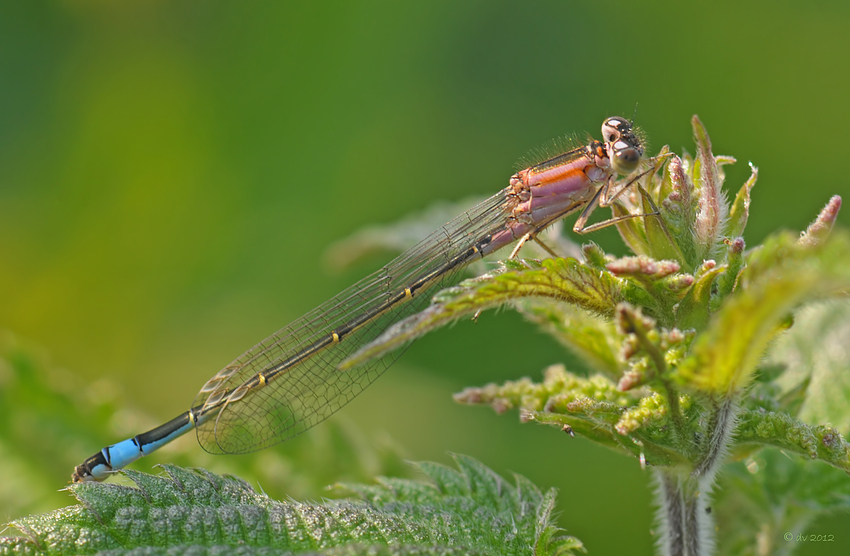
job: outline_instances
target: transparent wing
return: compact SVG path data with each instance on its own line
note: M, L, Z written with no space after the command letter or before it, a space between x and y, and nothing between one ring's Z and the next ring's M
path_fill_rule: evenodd
M433 291L451 284L460 270L480 255L475 247L487 242L491 235L506 229L512 208L506 189L484 201L439 229L378 271L360 281L251 348L208 381L192 404L198 418L197 437L203 448L212 453L244 453L264 449L301 433L324 420L358 395L390 366L401 354L400 350L346 371L336 369L339 363L394 323L417 312L429 303Z

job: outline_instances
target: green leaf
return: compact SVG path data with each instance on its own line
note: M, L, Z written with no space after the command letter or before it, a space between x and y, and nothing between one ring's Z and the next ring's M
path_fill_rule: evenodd
M712 152L710 139L705 128L699 118L695 114L692 118L692 124L697 150L697 156L694 168L694 182L697 188L699 209L696 218L694 230L696 238L701 247L700 254L702 259L712 258L717 247L722 225L727 216L728 206L721 190L723 174L719 171L717 162Z
M819 460L850 473L850 446L838 430L832 427L822 425L810 426L783 413L777 412L743 410L739 413L737 428L735 433L736 449L746 453L753 445L777 447L789 452L805 456L812 460Z
M745 265L744 254L745 243L742 237L736 237L736 238L723 240L727 244L726 263L720 267L722 271L718 277L716 283L717 284L716 291L712 292L710 302L708 307L711 313L716 311L722 303L734 290L737 286L739 277Z
M750 193L758 178L758 168L750 163L751 175L739 191L731 207L729 219L726 230L726 236L732 238L742 236L749 216L750 199Z
M0 538L0 554L94 554L108 550L114 555L137 553L141 549L146 554L191 553L287 554L335 555L386 554L402 555L497 554L571 554L584 549L576 538L560 535L552 520L556 491L544 493L520 476L513 486L474 459L455 455L458 471L435 464L418 464L428 481L382 478L377 485L341 485L362 497L321 503L276 502L239 479L166 464L164 477L129 471L124 472L136 485L136 489L113 484L85 483L68 487L80 504L47 514L19 519L10 524L24 533L26 538Z
M649 252L649 245L646 236L645 230L639 218L627 218L615 224L623 241L634 254L645 254ZM634 203L627 203L625 198L621 198L614 204L610 207L614 218L621 218L638 212Z
M661 214L668 229L676 241L678 249L682 253L688 269L692 269L701 262L697 255L698 248L694 232L694 225L696 217L697 205L696 193L688 171L688 161L675 156L673 156L666 166L661 188L662 192L669 190L669 194L661 200ZM664 184L669 180L669 185Z
M656 259L661 260L667 259L674 260L680 263L685 261L684 255L667 226L663 218L660 216L647 216L642 219L643 221L649 249L649 255ZM644 190L640 190L643 198L643 208L644 214L648 214L657 212L660 213L660 210Z
M539 326L580 358L593 370L613 379L618 379L624 367L619 355L621 337L617 333L614 325L610 320L602 319L585 311L566 304L536 299L519 302L515 307L525 318Z
M720 476L716 512L719 529L724 533L718 536L720 554L780 554L790 544L783 536L789 532L793 538L810 530L810 524L819 517L830 513L850 510L850 481L845 473L837 469L787 454L780 450L767 449L743 461L728 465ZM810 533L832 534L837 541L842 531L820 531Z
M546 259L541 262L530 260L509 260L504 262L504 269L478 278L465 281L456 287L447 289L435 296L433 304L423 311L391 327L373 342L363 347L340 365L343 370L383 355L406 344L416 338L465 316L473 315L483 310L497 307L521 298L538 297L565 301L600 315L612 315L617 302L621 301L620 281L609 273L601 272L585 265L574 259L559 259Z
M781 234L768 240L762 248L751 255L748 267L741 275L742 286L726 300L722 307L712 318L708 328L697 336L690 354L672 374L686 388L708 394L721 396L741 391L751 382L753 373L768 343L776 336L786 315L804 302L816 300L850 288L850 236L845 232L833 234L827 241L812 247L800 244L789 234Z
M833 300L808 307L796 316L794 326L773 345L767 355L767 364L777 366L781 364L787 369L776 380L776 384L783 398L791 396L799 402L800 410L792 415L809 424L830 423L845 435L850 434L850 378L848 371L850 367L850 302L846 300Z

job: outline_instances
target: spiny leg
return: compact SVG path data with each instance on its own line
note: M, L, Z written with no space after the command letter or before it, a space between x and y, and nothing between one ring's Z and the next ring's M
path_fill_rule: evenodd
M528 232L522 236L515 247L512 251L508 258L510 259L514 259L524 244L528 241L534 238L534 232Z
M599 206L604 208L608 207L628 189L633 184L638 183L638 187L640 188L639 180L645 176L653 174L659 170L663 161L673 153L666 153L654 158L652 167L632 178L615 193L609 197L608 194L609 184L603 187L604 191L603 195L599 199ZM653 210L657 211L653 205Z
M599 230L629 219L651 216L660 217L660 212L648 194L638 182L640 178L657 171L659 166L655 164L652 168L641 173L630 180L614 194L609 197L608 193L613 181L613 176L605 183L588 203L575 223L573 230L581 234ZM647 200L652 210L650 213L629 214L605 220L588 226L586 221L597 207L607 208L633 184L636 184L643 198Z
M557 253L539 238L536 234L533 240L550 255L554 258L561 257Z

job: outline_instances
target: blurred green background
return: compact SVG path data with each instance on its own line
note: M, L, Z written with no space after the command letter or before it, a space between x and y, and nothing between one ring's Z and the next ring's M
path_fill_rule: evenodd
M746 240L753 246L776 228L803 229L833 194L849 193L841 136L850 126L847 92L850 88L850 3L722 2L691 4L676 2L300 2L72 1L4 3L0 7L0 325L6 345L21 345L74 404L31 401L68 426L61 452L36 452L31 467L60 489L74 465L107 443L185 411L202 382L253 344L330 297L386 260L334 273L323 264L322 253L332 243L371 223L390 222L439 200L491 194L502 188L525 152L567 132L597 132L604 116L636 114L656 150L664 144L693 151L689 118L698 113L711 134L715 152L739 158L726 183L734 191L746 179L748 160L760 167ZM497 416L488 410L455 406L450 395L466 386L530 375L536 380L545 366L561 361L580 369L561 348L509 311L441 331L415 344L390 372L334 418L345 431L350 422L368 439L391 436L409 459L449 462L448 450L470 454L501 473L519 472L543 487L559 487L560 522L595 554L652 552L649 475L634 461L544 427L519 424L516 415ZM71 503L66 493L40 496L24 488L14 507L0 511L1 521ZM217 472L229 469L228 460L269 457L210 458L189 437L177 448ZM5 424L40 444L54 437L11 415ZM815 525L818 532L835 534L850 521L845 514ZM592 237L613 253L624 253L615 233L606 231ZM10 392L15 378L7 366L0 374L0 388ZM102 415L101 433L74 433ZM7 463L19 456L7 441L0 454ZM103 402L126 409L113 416Z

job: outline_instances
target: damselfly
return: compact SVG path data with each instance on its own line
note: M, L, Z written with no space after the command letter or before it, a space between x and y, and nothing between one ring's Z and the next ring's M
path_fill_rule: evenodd
M400 356L399 350L343 371L339 364L396 322L421 310L436 290L450 284L460 270L475 261L517 241L512 258L526 241L535 240L543 229L572 212L583 209L573 229L581 234L639 215L629 214L587 226L588 217L597 206L608 207L637 177L613 192L616 177L635 175L643 155L641 135L623 117L606 118L602 126L603 141L592 140L514 174L506 188L440 228L388 264L253 347L206 382L189 410L155 429L102 449L75 468L72 481L104 480L110 474L195 428L200 445L210 453L238 454L264 449L301 433L324 420L358 395Z

